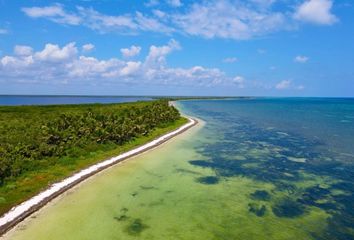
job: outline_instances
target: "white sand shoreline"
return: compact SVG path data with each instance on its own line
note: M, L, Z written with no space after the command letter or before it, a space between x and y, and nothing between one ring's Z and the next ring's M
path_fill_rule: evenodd
M59 182L54 184L47 189L28 200L14 207L0 218L0 236L2 235L12 228L27 217L38 210L50 201L87 178L101 171L126 159L134 156L156 147L177 135L187 130L197 124L197 120L188 117L189 122L175 130L141 146L119 155L91 166Z

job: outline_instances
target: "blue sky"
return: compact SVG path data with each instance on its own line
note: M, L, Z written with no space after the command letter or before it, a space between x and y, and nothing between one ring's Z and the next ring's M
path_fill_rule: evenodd
M354 96L354 3L350 0L217 0L201 1L171 0L59 1L30 0L26 1L0 0L0 94L72 94L107 95L220 95L287 96Z

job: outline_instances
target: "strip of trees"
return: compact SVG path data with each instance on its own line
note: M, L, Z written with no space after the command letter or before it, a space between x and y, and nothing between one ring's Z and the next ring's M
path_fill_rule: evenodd
M155 129L173 123L180 118L180 114L173 106L169 106L168 102L163 100L156 101L106 105L49 106L0 107L0 186L8 178L18 176L27 171L32 171L53 164L59 164L62 159L70 159L81 156L83 152L97 151L100 145L121 145L141 136L145 136Z

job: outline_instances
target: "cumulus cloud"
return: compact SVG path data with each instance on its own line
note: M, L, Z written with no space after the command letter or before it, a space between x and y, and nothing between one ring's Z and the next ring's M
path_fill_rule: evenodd
M88 52L92 51L95 47L93 44L89 43L90 44L86 44L82 46L82 51L84 52Z
M162 46L158 46L152 45L150 48L148 56L146 58L146 64L150 65L151 66L162 66L165 64L166 56L170 53L175 50L179 50L181 48L179 43L173 39L171 39L167 45Z
M228 58L224 58L223 61L225 63L232 63L237 61L239 60L235 57L230 57Z
M310 59L306 56L303 56L299 55L295 57L294 60L295 62L300 63L305 63Z
M333 4L332 0L307 0L298 6L294 15L294 18L301 21L308 22L321 25L331 25L338 21L337 17L333 14L332 15L331 11Z
M17 45L14 47L14 51L15 55L22 56L28 56L32 54L33 50L31 47L22 45Z
M14 56L5 56L0 59L0 81L5 82L11 81L25 83L69 84L73 82L84 84L90 83L99 84L125 83L189 86L203 86L205 87L219 85L242 88L245 82L244 78L240 76L232 77L227 76L224 72L217 68L206 68L202 66L194 66L187 68L173 68L168 66L167 61L167 56L173 52L181 48L180 44L176 41L172 39L166 45L158 46L152 45L144 61L127 61L119 58L101 59L80 55L79 47L74 43L69 43L63 46L50 43L46 44L43 49L35 51L30 46L16 46L14 52Z
M140 51L141 51L141 47L139 46L132 45L130 48L124 48L120 49L121 52L123 56L129 58L127 57L132 57L138 55L139 55Z
M78 51L76 47L74 42L72 42L61 48L57 45L53 44L46 44L44 49L40 52L36 52L34 55L35 58L41 61L48 62L61 62L72 58L76 55Z

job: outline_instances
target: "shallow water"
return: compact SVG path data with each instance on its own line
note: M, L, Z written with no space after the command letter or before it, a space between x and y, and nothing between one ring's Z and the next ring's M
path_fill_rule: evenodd
M177 103L184 112L204 120L206 124L194 128L161 147L112 168L84 182L34 215L5 236L9 239L354 239L354 146L354 100L348 99L264 99L186 101Z

